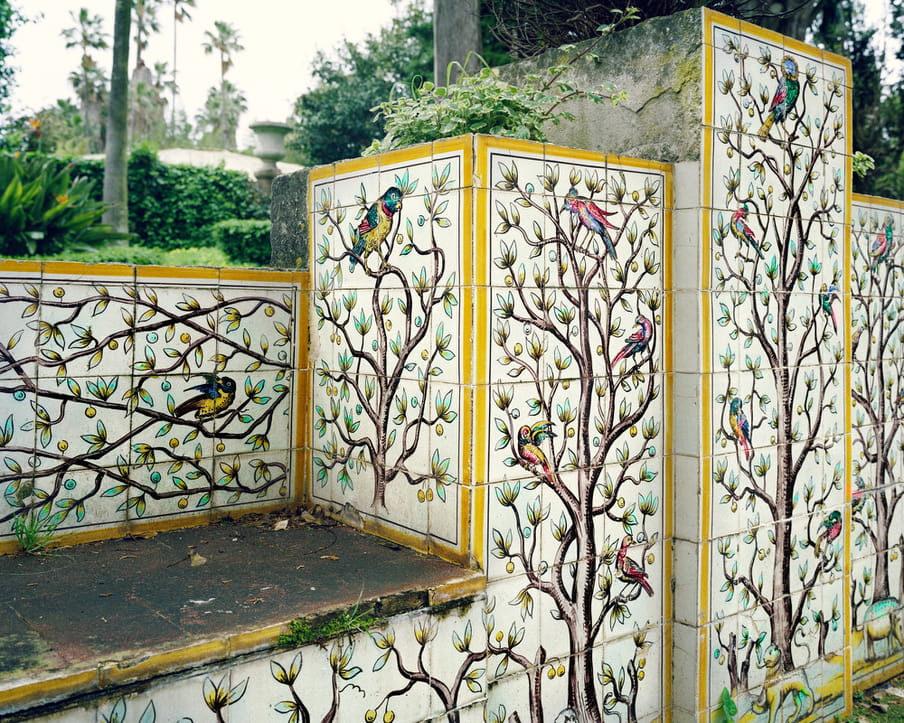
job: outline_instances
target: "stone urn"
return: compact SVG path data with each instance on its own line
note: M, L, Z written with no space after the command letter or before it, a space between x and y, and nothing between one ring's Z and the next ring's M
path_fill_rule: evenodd
M262 165L254 172L259 185L265 193L270 194L272 181L280 172L276 164L285 155L284 138L291 130L291 126L285 123L270 121L262 121L249 126L255 135L255 155L262 160Z

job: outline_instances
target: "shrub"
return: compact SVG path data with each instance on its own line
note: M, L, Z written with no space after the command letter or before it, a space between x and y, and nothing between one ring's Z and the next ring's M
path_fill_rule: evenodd
M250 220L234 220L221 221L211 226L211 234L217 246L236 261L262 266L269 265L271 253L270 238L270 221Z
M0 154L0 255L30 255L53 252L78 244L88 245L128 237L112 230L110 226L100 223L106 206L94 198L94 182L90 179L73 175L70 166L37 154Z
M219 221L230 219L267 219L269 214L268 200L243 172L227 170L222 168L169 165L160 161L154 152L145 148L138 148L130 156L128 172L129 206L129 230L140 237L140 245L171 249L187 245L200 247L209 243L209 226ZM103 178L103 161L78 161L76 167L80 173L99 179Z

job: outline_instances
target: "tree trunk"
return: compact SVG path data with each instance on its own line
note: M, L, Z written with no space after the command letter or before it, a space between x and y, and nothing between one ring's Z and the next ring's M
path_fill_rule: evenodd
M127 144L128 102L129 96L128 75L131 5L130 0L116 0L115 8L113 58L107 129L106 155L103 192L103 201L111 206L104 214L103 220L119 232L128 232Z
M439 87L455 82L460 73L459 65L449 65L454 63L461 64L467 71L472 72L480 67L480 61L472 55L482 53L480 26L480 0L434 0L434 74L435 82Z

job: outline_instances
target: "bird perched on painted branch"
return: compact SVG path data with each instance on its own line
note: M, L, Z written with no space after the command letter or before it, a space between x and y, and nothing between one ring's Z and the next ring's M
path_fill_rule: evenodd
M800 93L800 87L798 77L798 67L796 61L789 56L785 56L781 65L781 76L778 80L778 85L774 94L764 122L758 133L759 138L766 139L774 123L784 121L792 109Z
M628 547L633 543L633 537L627 534L623 539L616 558L616 569L620 580L629 583L634 583L640 585L649 596L653 596L654 592L647 575L646 571L635 561L627 556Z
M389 235L392 229L394 216L402 207L402 194L399 188L392 186L385 191L367 210L362 220L352 234L353 245L352 252L365 261L370 253L381 245ZM354 256L350 262L350 271L354 270L357 260Z
M815 549L815 553L818 558L822 556L822 548L823 544L828 545L840 536L842 528L842 516L839 510L833 510L820 525L820 531L814 544Z
M540 445L544 439L555 437L551 422L545 421L539 421L530 426L524 425L519 428L517 439L517 451L521 465L535 474L542 475L548 482L553 483L554 479L552 469L548 460Z
M646 350L653 338L654 332L654 326L651 320L642 315L638 315L636 319L637 327L627 340L625 346L618 352L613 360L612 365L614 367L627 357L633 356Z
M212 418L230 406L235 399L236 387L235 381L229 377L220 377L215 374L201 374L205 381L201 384L190 387L185 391L198 390L202 393L187 400L174 409L174 416L181 416L190 411L194 410L196 419L204 420Z
M837 284L833 283L829 285L822 283L819 299L821 309L831 320L834 332L837 334L838 322L841 311L841 307L840 290Z
M744 204L733 213L730 225L731 233L742 243L752 247L760 258L764 259L760 243L746 221L749 212L746 204Z
M564 208L576 216L581 226L600 236L609 254L614 258L615 254L614 245L606 229L617 230L617 227L610 223L607 217L615 215L615 212L604 211L591 199L579 196L576 188L572 186L567 193L564 200Z
M878 269L878 264L887 261L891 251L893 236L893 222L890 216L886 216L883 232L877 235L870 246L869 253L872 263L873 270Z
M729 425L736 439L741 445L746 460L750 460L753 454L751 442L751 434L749 422L742 408L742 400L735 396L731 401L729 415Z

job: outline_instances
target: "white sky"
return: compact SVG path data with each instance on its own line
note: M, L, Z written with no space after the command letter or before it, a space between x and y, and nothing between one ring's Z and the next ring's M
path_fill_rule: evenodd
M219 54L205 55L201 47L207 30L214 31L214 21L222 20L236 27L244 50L234 56L235 63L226 76L245 94L249 110L243 116L238 138L240 149L253 144L253 136L246 126L258 120L287 121L296 98L311 86L310 66L317 49L330 53L345 38L355 43L389 23L396 13L389 0L196 0L197 7L188 10L193 18L178 25L177 73L182 98L176 106L185 110L192 125L209 89L219 83ZM12 5L25 16L37 20L20 27L13 36L15 84L10 97L13 114L20 115L53 104L59 97L76 100L67 76L80 65L80 49L66 49L61 30L75 25L69 14L85 6L91 14L103 16L110 49L93 54L107 75L111 66L114 0L12 0ZM161 30L152 40L143 57L147 66L153 70L154 62L166 62L171 72L173 64L173 15L171 2L165 2L158 13ZM135 62L134 42L130 54L130 72Z

